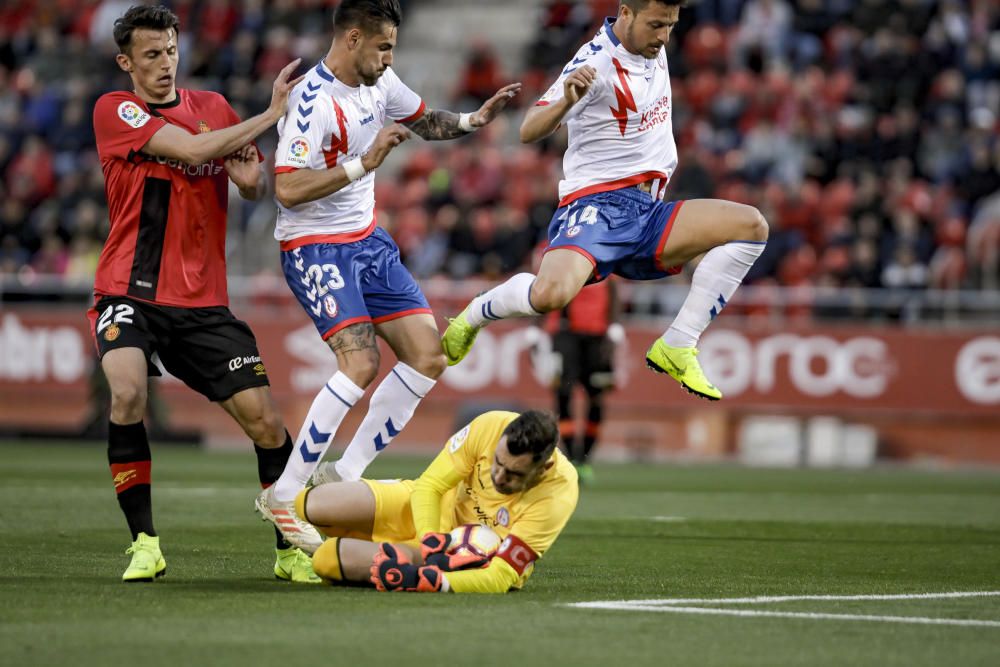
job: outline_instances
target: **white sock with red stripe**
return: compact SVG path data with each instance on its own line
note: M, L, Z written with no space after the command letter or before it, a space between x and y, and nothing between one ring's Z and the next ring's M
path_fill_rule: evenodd
M369 411L349 445L335 465L338 475L345 481L356 481L361 477L367 467L406 425L413 415L418 404L435 385L437 380L425 376L399 361L392 370L379 384L370 401Z
M530 301L530 290L536 276L529 273L521 273L513 276L500 285L476 297L471 303L467 316L469 324L479 329L492 321L514 317L528 317L537 316L542 314L533 308Z
M343 419L351 408L364 395L364 390L356 385L344 373L337 371L317 395L312 404L283 471L273 487L274 498L282 502L291 501L303 489L323 457Z
M670 347L695 347L702 333L728 302L751 267L763 251L765 242L735 241L714 248L705 255L695 270L690 291L684 303L670 327L661 337Z

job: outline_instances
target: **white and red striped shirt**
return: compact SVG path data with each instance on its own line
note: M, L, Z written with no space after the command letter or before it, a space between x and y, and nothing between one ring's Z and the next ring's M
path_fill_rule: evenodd
M653 181L652 196L659 197L677 166L678 158L672 130L672 95L665 49L653 60L629 53L611 30L615 19L608 19L592 40L579 50L556 81L536 104L544 106L562 99L564 80L578 68L588 65L596 69L596 79L584 97L570 109L563 121L568 126L569 144L563 160L564 178L559 184L560 206L586 195Z
M321 61L295 88L289 96L288 111L278 124L279 142L276 151L276 174L301 169L329 169L361 156L370 148L387 119L407 121L419 118L426 108L420 97L405 85L391 68L387 68L374 86L349 86L339 81ZM279 203L275 235L285 250L315 242L347 242L363 238L374 229L374 174L370 173L338 191L320 199L287 208Z

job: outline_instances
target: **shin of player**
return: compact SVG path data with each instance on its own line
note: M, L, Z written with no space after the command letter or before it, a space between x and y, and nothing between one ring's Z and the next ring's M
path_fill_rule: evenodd
M704 375L696 357L699 336L730 299L765 245L769 228L756 208L721 200L663 201L664 192L678 161L672 132L670 80L664 46L678 20L682 0L622 0L617 18L608 19L591 41L582 47L549 90L527 114L520 130L523 143L541 140L565 123L569 132L559 206L549 227L549 245L537 275L520 274L474 299L448 326L441 342L450 364L457 364L469 351L480 328L495 320L533 315L564 307L589 282L602 280L612 273L634 280L656 279L679 272L683 264L707 252L694 275L691 292L671 328L647 351L647 366L670 375L691 393L715 401L722 395ZM614 161L594 161L592 155L615 155Z

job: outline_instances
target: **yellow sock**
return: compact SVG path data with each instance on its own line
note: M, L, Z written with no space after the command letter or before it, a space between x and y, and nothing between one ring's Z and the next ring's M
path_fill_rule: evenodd
M297 515L308 522L309 520L305 511L307 496L312 487L306 487L296 495L294 507Z
M313 568L315 573L319 576L327 580L341 582L345 580L340 560L339 551L339 543L341 538L333 537L326 540L312 556Z

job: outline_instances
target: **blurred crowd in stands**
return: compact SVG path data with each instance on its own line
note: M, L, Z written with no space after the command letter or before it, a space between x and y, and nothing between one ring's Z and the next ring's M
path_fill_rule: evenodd
M674 98L673 119L681 159L667 198L717 197L757 205L771 224L771 241L748 279L758 285L1000 289L1000 3L992 0L705 0L686 10L668 48ZM93 142L91 110L99 94L129 85L115 64L111 24L132 2L117 0L6 0L0 14L0 273L39 272L89 281L108 227L102 177ZM505 119L461 141L420 145L410 151L395 177L377 176L378 221L393 233L409 266L418 277L498 278L528 264L555 207L565 139L561 134L529 147L516 143L517 109ZM333 0L175 0L167 3L181 17L181 86L218 90L243 117L266 108L274 73L296 56L308 63L321 59L329 44ZM519 71L505 71L486 34L472 37L450 100L428 100L454 109L471 110L507 81L524 81L521 109L532 104L604 18L617 12L617 0L540 0L535 16L519 18L535 28ZM272 203L233 205L229 233L234 239L273 223ZM253 273L277 269L276 252L237 270ZM397 58L406 58L405 19ZM273 152L273 130L261 147Z

